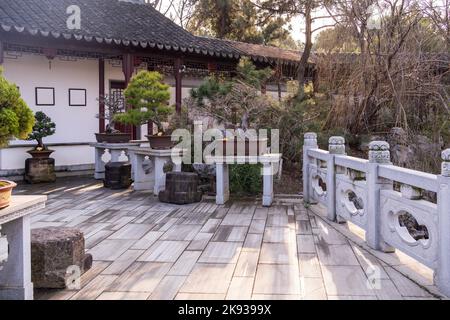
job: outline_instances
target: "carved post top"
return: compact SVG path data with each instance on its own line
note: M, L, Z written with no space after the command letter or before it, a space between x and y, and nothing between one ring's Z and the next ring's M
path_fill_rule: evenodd
M390 163L390 146L387 142L383 141L372 141L369 145L369 162L374 163Z
M340 136L333 136L329 138L329 144L336 145L346 144L345 143L345 138Z
M443 151L442 154L442 160L446 162L450 162L450 149L447 149Z
M332 154L345 154L345 138L340 136L334 136L329 138L329 152Z
M306 146L313 147L317 147L317 134L312 132L307 132L309 133L305 133L304 138L304 145Z
M449 177L450 177L450 149L447 149L442 152L442 161L443 159L442 166L442 176Z
M317 140L317 134L313 132L307 132L309 133L305 133L304 136L305 140Z

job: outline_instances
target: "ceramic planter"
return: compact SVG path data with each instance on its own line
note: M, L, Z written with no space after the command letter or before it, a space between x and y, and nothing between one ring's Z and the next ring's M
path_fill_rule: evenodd
M130 133L95 133L97 142L102 143L128 143L131 139L132 138Z
M175 145L176 143L171 141L171 135L162 135L160 136L156 135L152 136L148 135L147 138L149 141L151 149L162 150L172 149Z
M0 180L0 209L2 209L9 206L10 204L12 189L17 186L17 184L11 181L5 180Z

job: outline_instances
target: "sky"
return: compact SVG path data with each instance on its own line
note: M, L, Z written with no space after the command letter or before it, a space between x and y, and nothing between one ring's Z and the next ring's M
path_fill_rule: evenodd
M305 41L304 28L304 19L299 16L294 18L291 22L292 27L292 31L291 34L294 39L297 40L304 42ZM318 19L314 21L313 25L313 29L314 29L333 24L333 19L329 18L325 18L327 19ZM329 15L325 9L321 9L316 12L315 12L313 16L318 17L325 16ZM321 29L321 30L313 34L313 38L314 38L324 29Z

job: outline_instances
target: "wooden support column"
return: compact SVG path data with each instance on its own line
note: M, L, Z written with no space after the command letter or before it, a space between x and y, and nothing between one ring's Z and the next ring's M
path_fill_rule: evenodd
M181 70L182 66L182 59L180 58L176 58L175 61L174 65L175 87L175 92L176 98L175 96L176 106L176 111L177 113L181 113L182 99L182 74Z
M0 65L2 65L4 61L4 46L2 41L0 41Z
M125 87L127 87L131 79L134 72L134 55L130 53L126 53L123 55L122 66L122 67L125 79ZM139 129L135 126L127 126L126 128L126 132L130 132L132 135L132 139L135 140L140 139L140 127ZM127 105L126 107L127 109L131 108L131 106Z
M210 75L214 75L217 71L217 64L213 62L208 62L208 71Z
M104 102L105 90L105 63L103 58L98 59L99 65L99 116L99 132L104 134L105 130L105 121L104 117L105 113L105 106Z
M147 135L153 135L153 125L154 127L153 121L149 120L147 124ZM152 71L156 71L154 66L149 64L147 64L147 71L154 72Z
M132 55L133 54L127 53L123 55L122 67L125 78L125 87L127 87L130 81L134 71L134 56Z

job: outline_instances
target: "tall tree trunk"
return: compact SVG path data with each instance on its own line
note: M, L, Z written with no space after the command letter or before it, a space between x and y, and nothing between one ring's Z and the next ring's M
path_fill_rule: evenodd
M305 5L305 47L302 54L299 64L298 71L298 77L299 87L298 96L302 99L304 95L305 76L308 65L308 63L312 48L312 19L311 15L313 6L312 1L308 1Z

